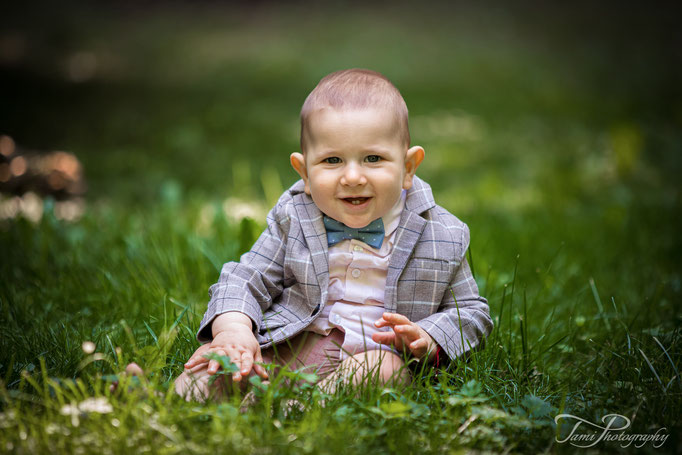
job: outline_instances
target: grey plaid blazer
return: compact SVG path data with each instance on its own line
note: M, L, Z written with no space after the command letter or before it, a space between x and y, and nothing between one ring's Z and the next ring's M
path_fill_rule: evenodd
M225 263L218 282L209 288L210 301L197 335L198 341L205 342L212 340L211 325L214 318L223 312L238 311L249 316L253 322L256 336L262 348L281 342L303 331L322 310L327 301L328 283L328 247L321 213L310 196L305 194L303 181L299 180L282 195L267 217L267 227L250 251L241 256L240 262ZM487 301L480 296L465 256L469 243L469 230L466 224L435 203L430 186L415 175L412 188L408 190L388 268L384 303L387 311L401 313L421 326L443 349L451 359L481 344L492 328Z

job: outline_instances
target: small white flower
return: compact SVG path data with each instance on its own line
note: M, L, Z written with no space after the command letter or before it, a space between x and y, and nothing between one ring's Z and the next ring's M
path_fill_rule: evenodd
M78 408L74 403L70 405L64 405L60 410L60 414L67 416L67 415L71 416L71 420L72 426L77 427L79 426L80 420L79 421L80 412Z
M91 354L95 351L96 347L96 345L91 341L84 341L82 344L82 350L87 354Z
M106 398L102 397L97 398L89 398L85 400L78 405L78 409L82 412L87 412L94 413L105 414L113 412L113 408Z
M79 413L77 406L71 405L65 405L60 409L60 413L63 415L71 415L75 413Z

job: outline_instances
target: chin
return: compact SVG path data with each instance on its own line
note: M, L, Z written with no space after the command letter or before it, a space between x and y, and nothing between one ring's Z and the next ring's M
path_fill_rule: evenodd
M370 224L375 218L370 220L368 219L361 219L359 220L356 218L345 221L340 221L347 226L355 229L362 228Z

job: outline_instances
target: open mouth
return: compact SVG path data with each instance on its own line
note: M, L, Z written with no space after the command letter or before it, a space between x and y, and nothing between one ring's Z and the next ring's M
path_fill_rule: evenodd
M364 203L370 199L369 197L351 197L347 198L344 198L343 200L353 205L360 205Z

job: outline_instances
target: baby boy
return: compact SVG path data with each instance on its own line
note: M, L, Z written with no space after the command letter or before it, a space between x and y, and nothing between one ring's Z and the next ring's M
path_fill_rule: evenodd
M204 343L185 364L185 371L176 381L176 389L182 396L202 398L214 391L207 380L218 371L219 363L204 356L210 352L228 356L240 368L231 378L237 382L254 374L268 378L262 363L285 363L314 370L324 386L346 381L357 383L373 371L381 382L410 380L403 363L406 355L428 363L455 358L481 344L492 328L487 302L479 293L465 256L469 241L469 228L452 214L435 204L429 185L414 175L426 152L419 146L410 146L407 107L397 88L383 75L369 70L353 69L336 72L324 77L306 99L301 112L301 152L290 155L291 165L302 178L282 195L267 217L267 228L240 261L224 264L218 283L210 288L210 301L196 337Z

